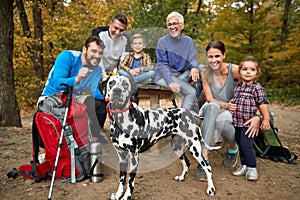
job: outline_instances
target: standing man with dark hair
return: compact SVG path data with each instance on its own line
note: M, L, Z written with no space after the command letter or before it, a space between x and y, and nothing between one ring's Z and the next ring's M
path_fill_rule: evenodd
M100 135L101 128L103 128L106 117L106 103L99 87L102 77L102 69L99 64L103 56L105 46L102 40L98 37L94 36L90 36L86 41L81 51L66 50L59 54L56 59L53 67L49 73L47 83L46 81L45 87L39 100L40 101L46 96L54 95L67 88L60 83L63 83L73 87L74 87L74 95L78 96L88 89L89 89L90 96L84 100L84 104L86 104L89 118L91 122L91 134L95 141L98 138L103 139Z
M100 64L103 68L105 74L109 72L111 72L116 68L117 68L121 58L128 52L130 51L130 44L128 36L124 34L127 28L128 22L126 15L122 14L117 14L112 17L112 18L108 26L96 27L98 28L93 29L92 34L93 36L97 36L104 42L105 46L106 47L104 51L103 58Z

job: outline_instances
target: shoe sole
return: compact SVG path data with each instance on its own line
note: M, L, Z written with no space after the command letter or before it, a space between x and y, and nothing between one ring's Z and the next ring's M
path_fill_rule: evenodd
M226 169L227 168L232 168L236 167L236 166L238 162L238 160L236 160L236 161L233 165L229 166L224 165L224 162L223 165Z
M257 178L246 178L247 181L257 181L259 179Z
M206 177L203 177L204 174L201 173L201 174L196 174L196 179L199 180L200 182L207 182L207 178ZM201 177L202 176L202 177Z
M205 178L199 178L199 181L202 182L207 182L207 179Z
M238 174L231 173L233 174L231 175L237 176L241 176L246 175L246 173Z

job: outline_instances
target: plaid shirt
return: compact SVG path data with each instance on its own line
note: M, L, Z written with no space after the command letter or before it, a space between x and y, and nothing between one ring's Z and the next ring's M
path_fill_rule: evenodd
M154 67L151 61L151 59L149 55L143 52L142 53L140 60L139 58L140 62L140 72L141 74L145 72L150 70L154 70ZM119 69L123 69L128 72L132 67L134 59L134 52L130 52L128 55L127 54L121 63L120 62Z
M235 112L233 114L233 125L236 127L244 127L243 125L245 122L253 117L257 111L260 105L264 104L268 104L265 91L263 87L258 83L257 82L253 82L251 83L246 85L242 85L242 83L238 83L234 90L233 103L237 104L237 108Z

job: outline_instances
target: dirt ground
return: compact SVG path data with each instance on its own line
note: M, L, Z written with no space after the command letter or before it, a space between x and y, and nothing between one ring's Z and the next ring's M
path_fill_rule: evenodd
M171 199L178 200L207 199L253 199L257 200L266 199L299 199L300 191L300 164L279 163L264 159L257 158L259 176L259 180L255 182L246 181L244 177L235 177L231 175L233 168L223 168L222 163L227 145L225 143L222 149L210 153L210 162L213 168L213 178L217 192L214 197L208 197L206 194L207 183L200 182L195 179L195 174L197 165L195 160L187 152L192 164L184 182L177 182L172 179L181 173L181 163L176 158L173 152L170 151L168 142L164 141L159 145L163 148L159 151L153 150L143 155L140 161L139 173L137 176L133 198L135 200L167 200ZM49 194L50 181L45 181L38 183L24 178L20 176L14 179L7 178L7 173L14 167L18 169L21 164L28 164L31 158L31 113L26 113L22 118L23 128L0 128L0 199L32 199L47 199ZM104 181L97 183L93 183L87 180L73 184L69 183L61 183L55 182L52 194L52 199L65 199L69 200L78 199L94 199L105 200L109 199L110 195L117 190L118 182L118 161L113 148L109 144L103 147L103 163L102 170L105 175ZM274 113L276 126L280 129L279 135L283 144L300 156L300 109L299 107L286 108L275 105L270 105L271 111Z

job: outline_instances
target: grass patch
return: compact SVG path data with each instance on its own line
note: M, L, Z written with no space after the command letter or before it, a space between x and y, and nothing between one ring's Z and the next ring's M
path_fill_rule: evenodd
M300 87L290 88L292 87L286 87L284 88L265 88L267 95L268 98L270 103L274 103L284 105L300 105Z

